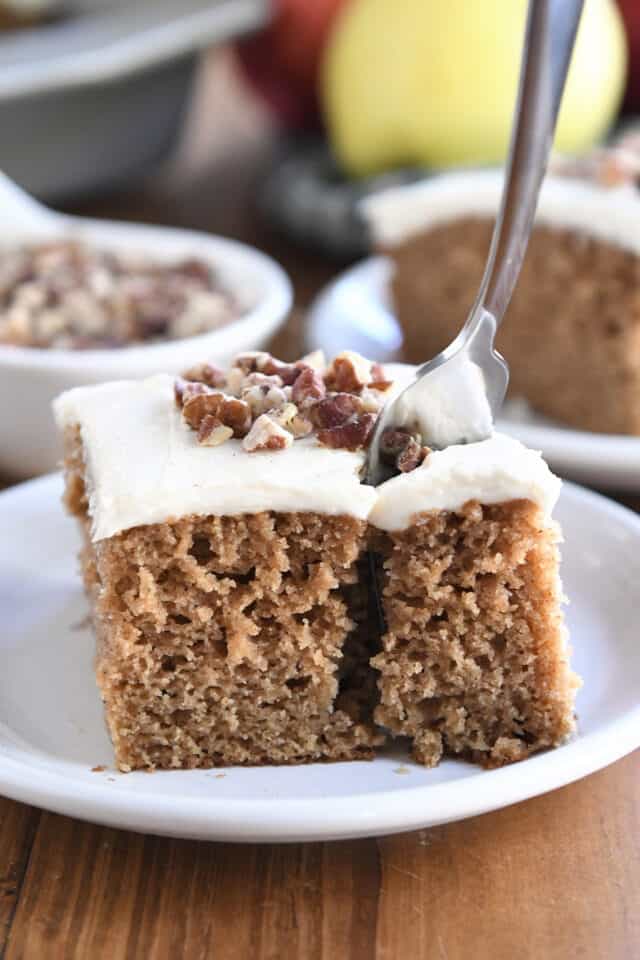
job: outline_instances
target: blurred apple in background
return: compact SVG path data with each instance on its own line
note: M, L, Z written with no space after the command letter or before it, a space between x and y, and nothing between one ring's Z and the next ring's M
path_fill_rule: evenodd
M500 162L505 156L511 125L526 11L525 0L351 0L341 10L331 30L322 66L322 98L328 130L336 155L346 172L359 177L409 163L436 167ZM613 0L586 0L559 120L555 148L570 153L586 150L604 135L616 115L624 89L627 62L626 43L621 16ZM640 18L640 0L628 0L636 21Z
M617 0L625 25L629 51L629 71L625 101L625 107L630 110L640 111L640 0Z
M319 121L317 90L318 69L329 29L335 16L346 0L273 0L273 18L269 27L260 33L239 42L236 48L241 65L252 86L269 104L285 126L296 127L310 126Z

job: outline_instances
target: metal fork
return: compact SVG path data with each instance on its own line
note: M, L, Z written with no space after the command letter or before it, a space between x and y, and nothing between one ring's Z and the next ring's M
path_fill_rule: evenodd
M487 438L492 432L493 420L505 397L509 376L507 363L494 348L495 333L508 305L521 268L533 223L541 183L545 172L569 64L584 0L530 0L528 11L514 124L501 204L479 293L463 328L448 347L418 369L415 380L381 412L370 444L365 469L365 482L376 486L391 473L380 458L380 439L386 427L402 427L421 434L423 444L438 449L457 443L474 442Z

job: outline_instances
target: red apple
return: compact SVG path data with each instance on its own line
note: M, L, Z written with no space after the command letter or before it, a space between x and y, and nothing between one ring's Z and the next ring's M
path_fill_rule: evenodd
M625 26L629 52L627 85L624 105L627 109L638 110L640 106L640 0L617 0L618 4Z
M271 24L263 31L239 42L236 47L237 53L245 74L254 88L272 107L285 125L296 127L310 126L318 122L317 80L318 68L325 42L335 15L346 0L273 0L274 15Z

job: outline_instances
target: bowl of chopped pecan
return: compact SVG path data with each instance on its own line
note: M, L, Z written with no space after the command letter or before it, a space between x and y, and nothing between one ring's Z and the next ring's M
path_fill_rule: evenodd
M205 356L224 367L239 352L263 348L282 324L291 306L291 285L281 266L255 248L220 237L180 229L88 220L55 214L37 204L0 176L0 405L0 477L27 477L56 468L60 455L49 407L54 396L70 387L116 379L140 378L159 372L179 373Z

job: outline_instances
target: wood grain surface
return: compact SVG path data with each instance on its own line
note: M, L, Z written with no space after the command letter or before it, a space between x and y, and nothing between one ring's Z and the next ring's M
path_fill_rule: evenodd
M187 958L197 960L431 960L632 960L640 957L640 758L640 751L603 771L554 793L461 823L383 839L321 844L263 845L210 844L149 837L90 825L0 799L0 959L13 960L60 958L112 960ZM74 208L79 212L203 228L255 242L281 260L294 279L297 311L278 350L293 357L299 351L302 308L338 268L267 233L253 207L254 188L272 156L273 133L265 116L239 84L226 53L206 61L179 157L159 175L136 189Z

